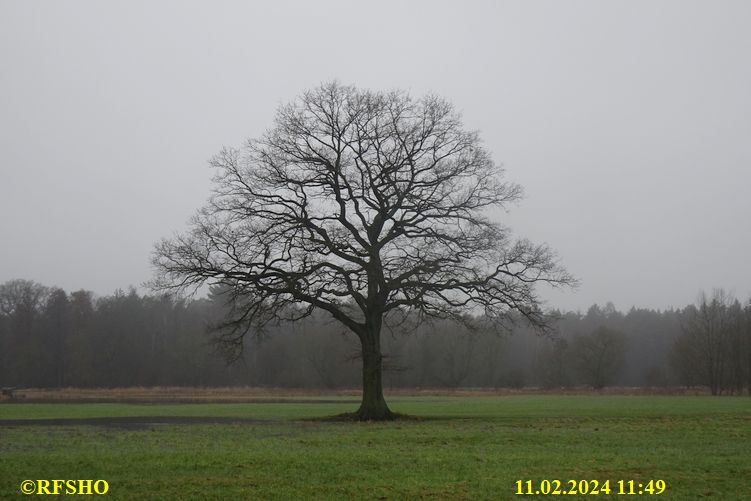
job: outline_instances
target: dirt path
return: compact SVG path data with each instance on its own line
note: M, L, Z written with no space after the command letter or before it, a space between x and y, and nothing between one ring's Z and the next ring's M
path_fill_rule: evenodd
M2 405L25 404L96 404L105 403L149 405L194 404L349 404L353 405L359 404L361 400L351 399L328 399L296 398L134 398L100 397L90 398L20 398L2 401Z
M171 424L249 424L270 423L274 420L252 418L217 416L124 416L120 417L61 418L39 419L0 419L0 427L37 426L100 426L134 428L145 428L152 425Z

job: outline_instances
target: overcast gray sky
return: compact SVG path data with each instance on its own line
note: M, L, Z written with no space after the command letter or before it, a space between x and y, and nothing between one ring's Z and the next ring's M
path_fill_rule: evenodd
M103 295L150 279L149 257L155 241L180 230L209 194L211 173L206 161L224 145L238 145L246 138L259 136L272 122L276 106L331 78L369 89L405 88L417 96L431 91L451 100L464 115L466 127L478 130L509 178L525 186L526 199L504 217L518 235L549 243L582 285L576 292L545 293L552 307L586 310L591 303L613 301L618 308L683 306L694 301L699 290L722 286L744 300L751 295L751 1L439 1L366 2L4 1L0 3L0 282L20 277L71 290L86 288Z

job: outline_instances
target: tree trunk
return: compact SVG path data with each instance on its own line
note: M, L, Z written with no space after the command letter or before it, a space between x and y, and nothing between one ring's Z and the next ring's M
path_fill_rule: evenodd
M360 421L374 421L393 420L395 416L388 407L383 396L382 379L382 355L380 349L380 332L371 331L362 337L363 389L361 406L355 414Z

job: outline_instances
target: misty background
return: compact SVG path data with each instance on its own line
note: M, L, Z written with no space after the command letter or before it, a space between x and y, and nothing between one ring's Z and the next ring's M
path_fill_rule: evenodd
M550 244L581 284L577 291L543 292L552 308L586 313L592 304L612 301L617 310L681 308L695 301L699 291L722 287L743 301L751 297L751 196L751 57L750 4L744 1L576 2L247 2L6 2L0 3L0 283L20 278L73 291L86 288L102 298L130 285L138 287L151 278L149 258L156 240L180 231L209 195L211 173L206 161L224 145L235 146L270 127L275 108L306 89L333 78L366 89L406 88L416 97L432 91L455 103L469 129L478 129L497 162L507 168L507 178L526 188L523 202L501 218L519 235Z

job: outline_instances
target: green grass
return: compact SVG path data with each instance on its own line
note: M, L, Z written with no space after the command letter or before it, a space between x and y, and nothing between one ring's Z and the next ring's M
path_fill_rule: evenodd
M106 479L110 485L109 499L397 499L532 499L536 496L515 496L516 479L634 480L645 483L650 479L665 479L669 489L656 499L693 500L705 497L724 500L751 499L751 399L665 396L542 396L396 397L389 400L393 411L421 416L423 420L386 423L337 423L303 419L354 410L352 403L184 404L0 404L0 419L117 416L241 416L262 419L258 423L215 425L152 425L134 429L85 426L45 427L34 426L0 427L0 498L17 496L23 479ZM650 496L621 496L612 494L586 497L590 499L632 499Z

